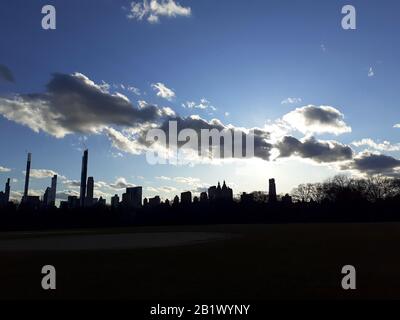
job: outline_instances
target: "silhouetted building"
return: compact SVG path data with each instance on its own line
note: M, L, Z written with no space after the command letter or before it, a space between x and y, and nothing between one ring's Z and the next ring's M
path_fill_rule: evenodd
M149 199L148 201L148 205L151 207L156 207L160 205L161 204L161 200L159 196L155 196L155 197Z
M293 200L292 202L292 197L288 194L286 194L286 195L282 197L282 203L287 204L292 204Z
M253 193L249 194L245 192L244 191L241 195L241 202L243 203L247 203L254 202L254 195Z
M211 186L210 188L209 186L208 193L208 199L211 201L213 201L217 199L217 187L215 186Z
M31 153L28 153L27 160L26 170L25 177L25 185L24 190L23 201L26 201L28 197L29 185L30 174L31 162Z
M193 203L198 203L199 201L199 199L196 195L193 199Z
M96 205L101 207L105 207L106 205L106 199L103 199L101 196L98 200Z
M68 206L68 201L60 201L60 209L64 210L67 209L68 209L69 205Z
M80 194L80 206L83 207L85 203L86 191L87 174L88 160L88 152L87 148L84 152L82 159L81 177Z
M219 200L232 201L233 199L233 190L226 185L225 180L222 187L221 186L219 181L217 186L213 186L208 189L208 199L211 201Z
M73 209L77 208L79 205L79 198L78 200L77 196L68 196L68 208Z
M129 207L138 208L142 206L142 187L129 187L131 188L126 188L126 192L122 196L122 202L124 206Z
M200 202L206 202L208 201L208 197L206 192L202 192L200 195Z
M3 192L2 190L0 193L0 206L3 206L1 207L8 205L9 201L10 191L10 180L8 177L5 187L5 191Z
M191 204L192 202L192 193L189 191L181 193L181 204Z
M29 196L29 195L25 198L24 202L24 206L26 207L30 207L28 208L36 210L40 207L41 203L40 198L39 196Z
M118 195L116 193L111 199L111 208L115 209L119 207L119 202L120 200Z
M87 182L87 191L85 201L85 206L89 207L93 205L94 195L94 178L92 177L88 177Z
M0 193L0 206L4 206L8 205L9 201L10 193L10 180L8 177L5 187L5 191L3 192L2 190Z
M179 202L179 197L177 195L174 197L173 204L174 205L178 205L180 201Z
M45 206L49 206L50 204L51 194L50 196L51 192L51 188L49 187L47 187L44 194L43 199L43 205Z
M5 186L5 199L6 203L8 203L10 199L10 178L8 178Z
M227 187L226 183L224 180L223 185L221 191L221 198L225 200L232 201L233 199L233 190L231 188Z
M275 203L277 200L276 187L275 183L275 179L269 179L269 188L268 201L271 203Z
M57 187L57 175L54 175L51 180L51 189L49 205L54 206L55 206L56 197Z

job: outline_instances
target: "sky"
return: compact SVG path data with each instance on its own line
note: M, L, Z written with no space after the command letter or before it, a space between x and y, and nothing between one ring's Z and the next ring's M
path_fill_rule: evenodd
M336 174L363 176L378 174L396 178L400 172L400 113L398 103L400 64L399 19L400 5L399 1L350 1L356 12L356 30L342 29L342 8L349 1L267 0L236 1L230 0L150 0L43 1L5 0L0 2L0 161L0 185L10 176L13 197L18 198L23 190L26 153L32 151L31 195L42 194L54 173L59 175L58 200L78 193L82 150L89 148L89 173L96 181L96 195L106 197L123 193L126 186L141 185L147 198L159 194L164 200L188 189L196 193L225 179L235 192L267 191L268 178L276 178L278 193L290 192L297 184L322 181ZM145 152L158 148L156 144L150 146L142 141L150 127L163 128L169 120L177 120L179 128L227 128L245 133L255 128L255 156L249 159L194 159L187 165L162 164L150 165ZM42 29L42 6L52 4L56 10L56 30Z

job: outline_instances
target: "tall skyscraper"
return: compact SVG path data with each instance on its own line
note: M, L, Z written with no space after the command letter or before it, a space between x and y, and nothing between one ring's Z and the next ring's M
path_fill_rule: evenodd
M56 196L57 184L57 175L54 175L51 180L51 186L50 199L49 204L53 206L55 205Z
M31 163L31 153L28 153L27 159L26 172L25 181L25 185L23 198L24 202L26 200L28 196L29 184L30 171Z
M88 160L88 152L87 148L84 152L82 159L81 179L80 192L80 206L83 207L85 203L86 191L87 172Z
M85 204L87 206L92 206L93 204L94 186L94 178L92 177L88 177L87 182L87 190Z
M50 205L51 201L51 187L47 187L44 194L43 198L43 202L46 206Z
M7 182L5 186L5 199L6 203L8 203L10 198L10 177L9 179L8 177Z
M277 201L276 187L275 180L275 179L269 179L269 190L268 201L271 203L273 203Z

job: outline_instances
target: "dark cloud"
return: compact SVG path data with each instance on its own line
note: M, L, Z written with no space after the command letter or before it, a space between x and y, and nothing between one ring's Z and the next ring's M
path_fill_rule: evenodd
M308 158L320 163L325 162L334 162L348 160L352 158L353 154L352 149L348 146L343 145L338 142L334 141L319 141L312 137L304 141L303 142L295 138L290 136L285 136L281 141L276 144L276 146L280 152L280 157L299 156L303 158Z
M0 80L2 80L2 79L8 82L15 82L14 76L13 75L11 71L7 66L3 65L0 64Z
M254 156L265 160L269 160L272 147L272 143L266 142L270 135L267 131L257 128L253 128L252 130L248 130L231 126L226 126L220 121L216 119L209 121L203 119L197 116L193 117L170 117L163 122L159 128L168 136L169 132L169 121L176 121L178 133L185 129L190 129L194 130L199 138L199 142L197 151L200 152L201 140L201 131L204 130L217 130L221 132L224 130L230 133L233 143L239 145L241 142L233 138L242 136L241 137L242 156L246 156L246 145L248 136L251 135L254 140ZM222 138L219 141L219 145L221 152L221 158L226 158L224 154L225 140L226 139ZM149 147L149 143L145 141L147 132L143 132L138 141ZM186 142L180 142L177 146L182 146ZM234 154L234 145L232 145L232 154ZM211 139L210 144L211 146Z
M155 121L169 113L164 110L148 104L140 108L134 107L126 97L118 93L111 94L107 91L109 87L102 85L98 85L82 74L76 73L72 75L55 73L47 86L47 92L40 94L19 95L12 99L0 98L0 113L9 119L27 126L37 132L41 130L57 137L63 137L69 133L98 133L106 127L114 125L132 127L143 123Z
M400 169L400 160L396 159L393 157L381 154L364 153L359 156L353 159L350 163L345 164L340 168L345 170L347 169L356 170L368 174L381 174L391 176L398 175L398 172L396 172L396 169Z
M351 128L345 123L343 114L336 108L329 106L319 106L310 105L299 108L297 108L283 116L283 120L292 127L304 133L332 133L337 135L342 133L351 132Z

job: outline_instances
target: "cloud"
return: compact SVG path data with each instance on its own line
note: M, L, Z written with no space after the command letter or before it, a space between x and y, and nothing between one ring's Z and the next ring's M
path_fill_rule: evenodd
M312 137L302 141L290 136L286 136L279 142L275 146L280 152L279 158L284 158L292 156L297 156L304 158L311 159L319 163L328 163L348 160L352 159L353 153L351 148L335 141L319 141Z
M333 107L329 106L319 106L310 105L299 108L297 108L283 116L282 120L288 124L293 128L305 134L314 134L331 133L336 135L351 132L351 127L344 122L344 116L340 111Z
M141 154L147 150L147 148L145 144L138 141L133 137L126 132L122 132L117 130L113 128L106 128L105 131L113 147L118 150L135 155Z
M169 186L161 186L159 187L147 187L146 190L152 193L159 194L161 194L176 193L180 191L177 188Z
M327 50L325 45L323 44L321 44L320 47L322 51L322 52L326 52L326 50Z
M132 86L128 86L127 85L126 90L138 96L142 95L141 94L140 89Z
M366 146L379 151L391 152L400 151L400 143L394 144L393 144L388 141L384 141L380 143L376 142L370 138L366 138L361 140L352 142L352 145L359 147Z
M163 176L159 176L155 179L166 181L172 181L178 183L187 185L192 186L196 186L203 185L203 184L199 178L189 177L171 177Z
M56 195L56 199L60 200L64 200L64 201L68 199L68 196L74 196L79 197L80 195L80 193L78 191L74 190L62 190L64 191L57 192Z
M141 108L135 108L126 97L118 93L111 94L102 86L97 84L81 73L69 74L53 74L52 80L47 84L47 92L38 94L18 95L11 98L0 97L0 114L6 118L28 127L37 132L43 131L60 139L70 133L99 133L109 126L116 125L132 127L136 125L156 120L166 115L163 109L151 105L147 105Z
M122 151L137 155L149 150L158 150L161 152L165 151L168 146L168 140L167 145L157 142L146 141L146 136L149 130L154 128L162 130L168 138L169 134L169 121L175 121L177 125L177 133L185 129L190 129L194 131L201 141L201 129L210 130L216 129L219 132L225 131L230 132L232 136L236 133L242 135L242 154L246 156L246 139L251 135L254 139L254 156L265 160L269 160L270 152L272 144L267 142L269 135L267 131L258 128L248 129L236 127L229 125L224 125L219 119L213 119L209 121L203 119L198 116L191 116L184 118L180 117L168 118L159 125L155 126L147 126L140 129L133 134L127 130L119 131L115 129L107 129L107 134L114 147ZM212 154L204 155L201 159L199 155L201 144L200 142L191 153L186 155L194 162L197 160L203 161L212 158ZM220 150L224 150L224 139L220 139L219 144ZM178 143L178 147L184 145L187 141ZM229 158L223 154L221 158ZM233 139L235 143L239 143L237 140Z
M4 80L8 82L15 82L14 76L13 75L11 71L7 66L3 65L0 64L0 80Z
M375 75L374 71L372 67L370 67L368 73L368 77L373 77Z
M0 166L0 173L10 172L11 170L11 169L6 167Z
M76 180L66 180L64 181L63 182L64 186L68 187L69 188L79 188L80 186L80 181Z
M55 175L56 175L61 179L65 179L65 177L52 170L44 169L31 169L30 172L30 176L31 178L40 179L51 178ZM24 176L26 173L24 170L23 172Z
M199 109L203 110L212 109L210 110L215 111L218 109L212 105L211 104L207 99L203 98L202 98L199 103L197 103L193 101L187 101L187 102L182 104L183 109L184 108L193 109Z
M399 124L396 124L392 127L395 128L400 128L400 122Z
M113 84L113 88L116 89L121 89L125 91L127 91L136 95L139 96L141 95L141 92L139 88L129 85L125 85L121 83L122 84Z
M140 2L135 1L131 3L130 11L127 17L131 19L139 20L140 21L144 19L151 23L158 23L161 17L168 17L170 18L179 16L188 17L191 15L191 7L184 7L174 0L144 0Z
M108 185L111 187L111 188L119 190L121 189L125 189L130 187L134 187L136 185L127 182L125 178L121 177L118 177L115 182Z
M157 92L157 96L165 99L171 101L175 96L175 92L171 89L167 88L165 84L158 82L159 83L152 84L151 87Z
M266 141L269 137L269 133L263 129L257 128L248 129L236 127L232 125L224 125L219 119L213 119L208 121L197 116L192 116L184 118L180 117L168 120L173 120L177 121L177 125L178 133L184 129L191 129L195 131L200 138L202 129L211 130L215 129L221 132L225 130L231 131L232 137L235 133L242 134L242 154L245 154L246 146L246 138L250 133L254 139L254 155L265 160L269 160L272 145ZM169 130L168 121L165 121L160 128L168 134ZM221 139L220 148L224 150L224 139ZM233 141L236 143L239 141Z
M363 152L353 159L352 161L341 166L341 169L346 170L356 170L362 173L370 175L380 174L390 176L394 176L399 174L400 164L400 160L393 157L381 154L376 154L368 152Z
M302 99L300 98L293 98L289 97L285 99L286 100L281 101L281 104L297 104L302 102Z

